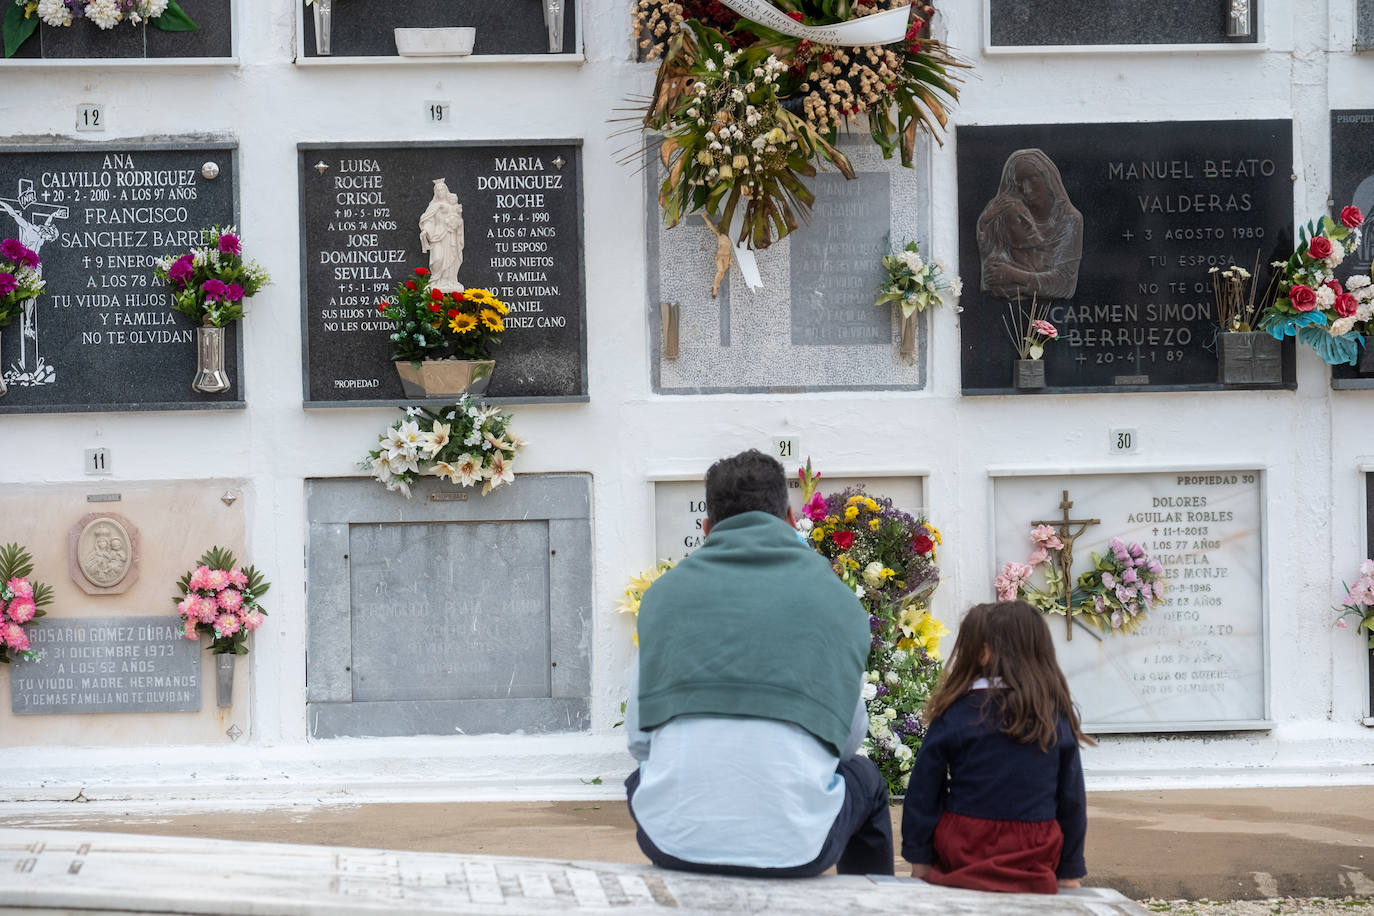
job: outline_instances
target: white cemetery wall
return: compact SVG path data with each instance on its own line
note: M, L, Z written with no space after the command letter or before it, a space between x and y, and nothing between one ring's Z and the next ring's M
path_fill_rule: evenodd
M1289 766L1338 768L1370 759L1374 732L1359 725L1368 703L1365 657L1351 632L1332 628L1332 606L1364 553L1362 457L1374 456L1366 393L1330 391L1328 367L1299 347L1296 391L960 397L960 314L950 307L931 312L919 391L654 395L652 327L643 176L616 161L631 138L613 136L615 109L652 89L653 65L633 63L626 2L589 4L570 55L452 63L292 61L298 47L293 2L279 0L266 9L237 2L236 64L182 66L5 64L4 138L150 142L189 131L238 144L239 217L248 252L274 275L241 327L243 410L7 415L0 427L0 481L7 500L26 500L24 522L0 515L0 540L35 540L50 491L84 488L83 450L104 447L113 465L101 488L158 480L198 490L206 479L239 479L252 496L239 540L273 580L270 623L257 634L231 710L248 732L233 749L243 765L274 773L310 772L313 785L483 782L522 797L591 791L578 779L629 770L617 722L632 653L629 623L613 610L627 577L656 559L655 478L667 468L695 473L718 458L783 434L795 437L823 474L878 467L921 478L921 501L945 536L938 609L952 628L962 607L990 598L997 565L989 475L1031 469L1054 476L1151 472L1183 467L1264 468L1258 516L1276 557L1249 586L1266 595L1272 730L1214 737L1112 736L1086 758L1096 780L1137 771L1199 782L1219 767L1258 767L1256 780ZM588 403L516 406L515 429L531 442L516 472L591 474L593 609L590 729L574 735L308 740L305 480L347 476L397 412L383 407L303 409L298 143L482 142L581 139ZM1180 52L1158 47L1097 52L985 52L979 4L945 2L936 26L975 67L951 116L958 125L991 125L1292 118L1295 216L1303 222L1326 207L1330 107L1359 108L1374 60L1353 52L1355 25L1350 4L1329 4L1319 16L1295 0L1265 0L1259 43ZM6 765L6 786L43 787L57 773L112 785L178 784L189 766L149 775L148 762L167 759L159 719L105 716L96 731L73 732L84 715L5 719ZM930 252L955 265L960 237L954 145L948 141L930 155ZM108 616L166 610L174 575L145 568L139 586L152 597ZM108 113L103 134L76 133L77 107L95 101ZM103 755L100 773L62 748L94 741L124 750ZM217 745L227 725L179 733L191 745ZM41 556L45 576L61 580L66 566L48 551ZM434 102L450 104L448 121L428 120ZM215 718L212 699L200 712L157 715ZM196 510L202 525L221 511L213 505ZM53 614L97 615L60 603ZM9 709L8 684L0 678L0 711ZM1092 201L1086 201L1085 233L1094 232ZM1117 449L1122 429L1132 433L1130 449Z

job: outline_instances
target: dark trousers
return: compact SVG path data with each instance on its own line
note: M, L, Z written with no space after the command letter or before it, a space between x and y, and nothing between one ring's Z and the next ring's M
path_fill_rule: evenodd
M770 868L697 863L681 860L660 850L637 823L636 839L641 849L655 866L677 870L747 877L788 878L817 876L835 865L839 874L869 874L892 875L894 871L894 851L886 783L873 762L865 757L856 757L838 764L837 771L845 781L844 801L816 858L806 864L782 868ZM640 774L637 768L625 781L630 811L634 816L633 798L640 781Z

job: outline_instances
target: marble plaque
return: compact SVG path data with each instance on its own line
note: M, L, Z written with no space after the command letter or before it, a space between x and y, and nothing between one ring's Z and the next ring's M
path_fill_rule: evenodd
M419 482L410 501L364 479L312 480L306 485L309 527L307 679L307 710L311 737L434 735L582 731L589 727L591 610L590 478L584 475L518 475L514 484L485 496L428 478Z
M33 649L41 653L37 662L19 661L9 665L12 712L17 715L96 713L132 713L198 711L201 706L201 642L184 638L179 617L126 616L105 618L43 618L26 629Z
M990 42L993 47L1103 45L1213 44L1256 41L1257 0L1241 0L1249 6L1248 33L1231 38L1227 33L1227 16L1232 2L1198 2L1194 0L1166 0L1160 3L1142 4L1133 0L1098 0L1087 6L1065 3L1060 0L986 0Z
M655 527L656 558L680 560L700 546L704 536L702 529L706 516L704 472L701 479L684 481L654 481ZM920 477L863 475L842 477L823 477L820 492L827 495L852 486L864 484L871 496L892 498L895 507L917 516L924 510L924 479ZM789 482L792 507L800 518L802 508L800 482L793 477Z
M233 384L228 391L208 395L192 390L196 367L195 322L171 309L171 296L154 274L154 259L201 246L205 228L236 223L236 149L233 145L179 142L160 145L11 146L0 148L0 239L15 237L39 254L46 289L11 324L0 330L0 369L9 392L0 397L0 413L190 409L244 406L237 326L226 327L226 372ZM206 178L201 167L209 161L218 165L217 178Z
M298 146L302 219L302 282L305 403L310 407L409 404L390 356L392 323L378 315L377 306L419 267L432 268L430 256L422 251L420 222L436 195L435 181L441 178L460 206L457 279L463 287L487 288L510 308L501 342L491 350L496 366L486 393L491 400L572 401L587 399L585 304L583 277L581 150L579 141L513 141L488 143L302 144Z
M1292 252L1292 124L1285 119L1186 122L1023 125L958 128L957 144L961 270L964 287L960 320L963 394L1013 394L1016 350L1006 325L1015 300L1044 308L1060 335L1044 349L1045 393L1157 390L1220 390L1215 339L1218 329L1209 268L1239 264L1256 273L1255 282L1261 293L1268 281L1270 263ZM1283 383L1267 387L1296 387L1292 342L1286 342Z
M929 249L928 140L920 138L913 170L884 159L870 142L842 141L841 146L859 174L852 182L831 169L806 180L816 195L812 221L755 255L764 287L754 290L747 285L736 263L721 277L715 298L717 236L698 214L671 229L664 228L657 202L662 170L655 150L645 158L647 254L654 390L663 394L848 390L916 390L926 387L928 317L918 319L913 356L899 354L900 314L890 305L873 305L886 274L879 259L893 247L916 239L927 256L941 257ZM678 356L665 356L660 302L679 303Z
M1336 216L1344 205L1353 204L1366 214L1366 225L1361 234L1360 244L1352 253L1348 253L1338 272L1338 277L1343 280L1357 274L1369 274L1374 258L1374 234L1368 222L1374 212L1374 109L1332 111L1330 128L1332 149L1341 150L1341 155L1331 157L1331 175L1332 215ZM1374 388L1374 372L1366 372L1355 366L1340 364L1331 367L1332 387L1338 389ZM1369 8L1368 15L1374 16L1374 3Z
M1059 659L1087 728L1097 733L1198 731L1269 727L1265 654L1265 598L1263 590L1261 472L1227 470L1060 476L1010 476L994 478L996 564L1023 562L1032 550L1028 535L1031 520L1060 519L1062 491L1069 490L1072 519L1099 518L1075 543L1075 575L1088 569L1090 551L1105 552L1112 537L1139 543L1165 567L1169 591L1135 634L1104 635L1086 625L1076 625L1070 640L1064 616L1048 616Z

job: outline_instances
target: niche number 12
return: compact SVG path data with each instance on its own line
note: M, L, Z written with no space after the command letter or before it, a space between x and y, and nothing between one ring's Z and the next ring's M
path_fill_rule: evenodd
M101 105L88 103L77 106L76 131L105 131L105 114Z

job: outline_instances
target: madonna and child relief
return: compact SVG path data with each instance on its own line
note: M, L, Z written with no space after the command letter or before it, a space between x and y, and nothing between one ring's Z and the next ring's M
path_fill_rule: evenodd
M1039 148L1013 151L1003 166L998 192L981 212L977 224L977 239L981 264L981 291L1001 299L1071 299L1075 294L1082 255L1083 217L1070 201L1056 164Z
M87 516L79 522L72 531L73 550L72 561L74 579L87 593L122 592L131 585L136 577L130 575L136 568L135 538L136 533L129 524L119 517L108 515Z

